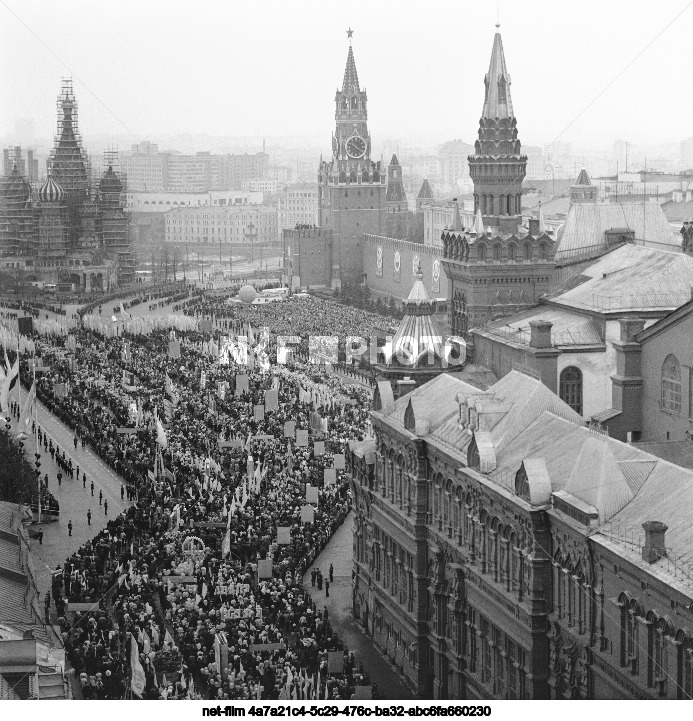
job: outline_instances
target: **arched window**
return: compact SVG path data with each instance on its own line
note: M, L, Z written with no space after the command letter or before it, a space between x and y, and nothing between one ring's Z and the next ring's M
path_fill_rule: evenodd
M486 260L486 249L485 245L481 244L477 247L477 257L478 261L482 261L482 262Z
M508 260L513 261L517 260L516 259L516 251L517 247L514 243L510 243L508 246Z
M496 261L500 261L501 259L501 245L497 243L493 247L494 260Z
M546 243L541 243L539 247L540 254L540 258L541 260L545 260L547 259L548 251L548 247Z
M666 410L679 414L681 411L681 371L678 359L673 354L669 354L665 360L662 369L661 400L661 407Z
M560 374L559 391L559 397L576 412L581 415L583 403L582 398L582 388L583 382L581 369L571 366L564 369Z
M532 248L530 243L526 242L524 245L524 259L527 260L531 260L532 258Z

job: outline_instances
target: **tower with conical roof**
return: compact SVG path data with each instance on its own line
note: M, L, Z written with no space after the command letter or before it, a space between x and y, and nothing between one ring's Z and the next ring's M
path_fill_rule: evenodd
M319 227L331 232L331 249L332 285L337 288L343 280L360 283L363 279L362 236L367 233L381 235L385 233L386 199L386 171L381 162L371 160L371 140L367 124L367 94L365 88L361 89L351 43L352 30L348 30L349 45L342 86L335 94L335 129L332 136L332 159L320 162L318 173Z
M423 281L423 273L419 262L414 273L414 282L408 297L402 301L403 318L400 323L390 345L386 347L383 358L374 366L378 375L391 383L395 398L405 394L443 372L454 372L462 370L462 364L447 364L445 341L435 319L436 301L430 297Z
M522 155L510 90L511 79L506 66L501 36L498 30L495 34L488 72L485 77L485 95L474 154L469 157L470 175L474 184L474 199L475 211L480 208L486 226L497 227L507 233L516 229L521 219L521 203L522 183L526 173L527 157Z
M386 203L386 235L391 238L402 239L407 239L408 217L408 205L403 180L402 168L395 153L393 154L387 172Z
M593 204L597 202L598 194L598 190L597 186L593 185L584 167L583 167L575 183L570 188L570 205L589 203Z
M548 292L555 241L539 220L531 219L528 228L521 225L521 191L527 160L521 153L510 91L510 76L507 70L500 33L495 32L489 70L485 77L485 94L482 115L474 155L469 156L470 174L474 183L475 216L471 227L464 228L457 207L453 227L444 230L441 238L443 245L443 268L448 281L449 328L453 335L460 335L469 339L469 331L493 319L511 315L534 306L542 294Z
M425 178L420 189L416 199L416 213L421 213L423 209L423 205L431 202L435 200L432 188L427 178Z

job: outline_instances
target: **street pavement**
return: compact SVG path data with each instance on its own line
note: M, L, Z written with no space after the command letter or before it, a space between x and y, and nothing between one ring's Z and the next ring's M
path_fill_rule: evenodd
M376 650L371 640L362 627L354 618L352 608L353 530L354 516L352 511L304 576L303 585L310 592L319 610L327 606L330 621L347 648L354 653L357 662L361 661L372 682L377 684L380 698L388 700L411 700L416 697L403 681L402 677L389 661ZM329 588L329 597L325 597L325 586L321 591L311 585L311 568L320 568L324 578L329 578L329 564L333 565L334 579Z
M74 448L72 431L46 408L41 402L37 401L38 420L41 428L47 431L48 435L73 462L73 466L79 465L80 480L69 478L64 471L61 486L57 481L58 466L41 444L41 476L49 475L48 489L58 501L60 508L59 521L32 525L31 530L43 530L44 534L42 545L35 539L31 539L31 549L35 556L35 571L38 590L43 594L50 588L50 573L73 553L105 527L108 520L117 517L129 504L126 497L121 502L120 491L124 481L87 446ZM25 439L25 454L32 467L36 450L35 436L31 435ZM108 516L104 512L104 506L99 504L99 491L103 492L103 501L108 500ZM92 511L91 526L87 525L87 510ZM17 421L12 418L12 432L17 433ZM87 477L86 489L82 483L82 474L86 471ZM68 523L71 519L73 526L71 537L68 531ZM92 498L90 485L94 481L94 495Z

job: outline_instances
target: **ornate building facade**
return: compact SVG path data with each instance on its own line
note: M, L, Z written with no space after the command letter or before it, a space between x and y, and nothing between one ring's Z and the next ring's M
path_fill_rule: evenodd
M382 162L371 160L371 140L367 124L367 93L360 88L352 47L350 42L342 88L335 95L335 115L336 127L332 137L332 160L321 161L318 171L318 223L320 227L332 231L333 243L332 268L332 286L339 286L343 278L353 282L362 282L363 276L362 234L384 234L386 225L386 169Z
M583 425L579 416L534 378L515 370L484 392L446 373L396 400L388 383L378 384L372 416L375 437L351 444L347 462L355 501L353 611L376 646L400 669L421 699L693 698L693 588L685 555L693 536L686 519L692 510L689 489L693 474Z
M69 283L83 290L106 290L116 285L132 282L134 278L134 263L131 248L128 218L125 212L124 181L113 167L117 160L114 153L108 153L106 168L96 187L92 188L90 166L78 131L77 106L71 80L65 80L58 101L58 131L49 163L47 180L39 187L33 187L20 174L16 167L0 182L0 267L7 269L23 282L40 281L55 283Z

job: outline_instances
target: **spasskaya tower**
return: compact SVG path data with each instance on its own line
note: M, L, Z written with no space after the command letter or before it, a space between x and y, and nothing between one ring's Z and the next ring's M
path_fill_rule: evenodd
M332 159L327 161L321 160L318 172L319 227L332 230L332 286L340 286L342 281L363 282L362 237L364 233L385 234L387 171L381 161L371 161L371 140L367 124L367 94L360 87L351 40L353 31L348 30L349 46L342 87L335 95L335 130L332 136Z

